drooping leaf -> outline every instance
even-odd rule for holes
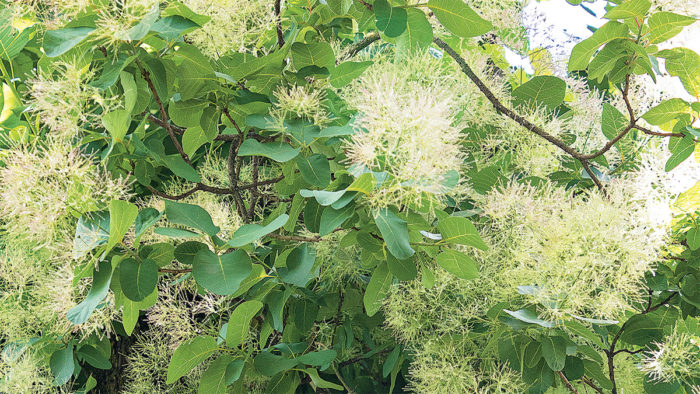
[[[566,348],[567,344],[563,337],[555,336],[544,336],[542,339],[542,355],[550,368],[555,371],[559,371],[564,368],[566,357]]]
[[[186,374],[216,351],[217,347],[215,338],[208,336],[198,336],[181,344],[174,352],[167,370],[167,375],[166,384],[171,384]]]
[[[211,362],[200,378],[200,383],[198,389],[198,394],[225,394],[229,382],[226,380],[228,367],[234,360],[232,356],[227,354],[223,354],[215,360]]]
[[[48,57],[56,57],[61,55],[69,50],[86,38],[89,34],[93,32],[96,28],[88,27],[71,27],[57,30],[50,30],[45,32],[43,38],[43,47],[45,52]]]
[[[232,239],[228,241],[228,244],[233,247],[241,247],[257,240],[268,234],[279,229],[288,221],[289,217],[287,214],[282,214],[267,225],[263,226],[258,224],[247,224],[240,227],[234,234]]]
[[[407,9],[407,24],[406,29],[397,39],[397,47],[400,52],[411,54],[425,49],[429,47],[433,38],[433,32],[431,24],[426,18],[425,13],[416,9]]]
[[[466,280],[477,278],[479,274],[478,266],[476,262],[468,256],[460,252],[450,249],[446,249],[436,257],[437,263],[444,269],[458,277]]]
[[[87,363],[96,368],[101,369],[107,370],[112,368],[112,364],[106,356],[100,351],[94,347],[90,345],[84,345],[76,352],[78,356],[83,358]]]
[[[73,346],[70,342],[65,348],[55,351],[50,358],[49,363],[51,371],[54,376],[54,384],[58,386],[66,384],[70,379],[74,371],[74,367]]]
[[[109,209],[110,217],[109,237],[107,245],[107,250],[109,250],[122,241],[124,236],[134,222],[138,214],[138,210],[137,206],[128,202],[120,200],[111,200]]]
[[[226,343],[228,347],[234,348],[244,343],[248,335],[251,321],[263,306],[262,302],[255,300],[250,300],[242,303],[233,311],[229,320],[226,332]]]
[[[313,65],[320,67],[324,67],[328,68],[334,65],[335,57],[332,47],[327,42],[318,42],[306,44],[299,42],[294,42],[291,47],[291,53],[294,66],[298,71],[305,67]]]
[[[104,299],[108,295],[110,281],[112,276],[112,268],[109,261],[102,261],[99,265],[99,269],[94,270],[93,275],[92,286],[85,299],[67,312],[67,319],[77,325],[86,322],[95,309]]]
[[[400,218],[388,208],[384,208],[377,211],[374,216],[375,222],[388,248],[389,252],[397,258],[403,260],[410,258],[416,252],[410,247],[408,230],[406,222]]]
[[[387,37],[397,37],[403,33],[406,28],[407,18],[407,14],[406,9],[397,7],[392,7],[387,0],[375,0],[373,7],[374,13],[375,11],[377,29],[384,32]]]
[[[468,38],[482,35],[493,29],[493,25],[488,21],[482,18],[466,4],[461,0],[430,0],[427,5],[434,13],[439,22],[450,32],[458,36]]]
[[[512,311],[503,309],[504,311],[513,317],[519,320],[527,323],[536,324],[546,328],[553,328],[555,325],[555,322],[545,321],[539,318],[536,313],[526,309],[522,309],[517,311]]]
[[[381,307],[382,302],[388,293],[393,279],[391,272],[389,270],[386,262],[382,262],[375,268],[365,291],[363,301],[366,314],[371,317],[377,313]]]
[[[599,47],[613,40],[628,38],[629,34],[629,28],[625,24],[618,22],[610,21],[597,30],[588,38],[578,43],[572,50],[568,66],[568,71],[580,70],[585,69],[588,65],[591,57]]]

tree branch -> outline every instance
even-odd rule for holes
[[[563,381],[566,386],[572,393],[579,394],[578,392],[569,381],[563,373],[562,371],[558,371],[557,370],[558,374]]]
[[[229,195],[234,194],[237,192],[260,186],[273,184],[282,180],[285,176],[280,176],[275,178],[232,188],[224,188],[209,186],[198,182],[195,187],[179,195],[171,195],[160,191],[147,184],[145,187],[154,194],[160,197],[172,200],[181,200],[198,191],[204,191],[216,194],[224,194]]]
[[[282,29],[281,20],[281,0],[275,0],[274,6],[274,10],[276,21],[277,42],[279,49],[283,47],[285,43],[284,36]]]
[[[165,108],[150,77],[150,73],[143,67],[138,59],[136,59],[136,63],[150,90],[159,108],[162,123],[160,123],[168,133],[173,144],[185,162],[191,166],[190,160],[188,156],[184,151],[180,143],[177,139],[175,132],[169,122]]]
[[[600,394],[604,394],[604,391],[592,382],[588,377],[585,376],[581,378],[582,382],[594,389],[594,390]]]
[[[354,57],[358,53],[376,41],[380,40],[380,35],[375,32],[367,35],[361,40],[354,44],[342,58],[343,59],[348,59]],[[339,64],[341,59],[336,60],[336,65]]]

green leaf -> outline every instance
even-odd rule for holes
[[[158,299],[158,293],[157,288],[143,300],[138,302],[135,302],[125,298],[123,301],[122,310],[122,321],[126,335],[132,335],[139,318],[139,311],[147,309],[155,305]]]
[[[333,88],[341,88],[359,77],[373,62],[371,61],[353,62],[347,61],[340,64],[331,70],[329,82]]]
[[[626,19],[637,18],[641,24],[652,3],[648,0],[630,0],[616,6],[606,13],[603,17],[607,19]]]
[[[157,33],[170,41],[174,41],[182,35],[187,33],[200,27],[200,25],[191,20],[179,15],[172,15],[161,18],[152,25],[151,30]]]
[[[668,172],[675,168],[677,166],[691,156],[695,149],[695,144],[693,136],[687,134],[674,148],[672,154],[667,161],[665,167],[665,171]]]
[[[391,255],[387,255],[387,264],[390,271],[396,278],[402,281],[409,281],[415,279],[417,275],[417,269],[415,261],[412,259],[400,260],[396,258]]]
[[[175,247],[174,255],[177,260],[181,263],[185,264],[190,265],[194,263],[194,259],[197,253],[201,250],[208,249],[207,245],[200,242],[194,241],[187,241]]]
[[[92,286],[85,299],[67,312],[67,319],[74,324],[78,325],[86,322],[94,310],[104,299],[107,296],[112,275],[112,268],[109,261],[102,261],[99,265],[99,269],[95,269],[93,272]]]
[[[339,209],[335,209],[331,207],[324,209],[321,216],[319,231],[319,236],[324,236],[332,232],[341,225],[354,214],[356,207],[351,204]]]
[[[663,336],[663,327],[658,324],[654,319],[646,315],[634,315],[626,323],[625,329],[620,336],[620,340],[633,345],[645,346],[654,341],[659,341]]]
[[[409,54],[418,52],[427,48],[431,45],[433,37],[433,32],[431,24],[427,20],[424,12],[416,9],[407,9],[407,24],[406,29],[396,40],[396,44],[399,52]]]
[[[301,189],[299,194],[303,197],[308,198],[314,197],[320,205],[325,206],[331,205],[337,201],[345,194],[346,190],[333,191],[315,190]]]
[[[210,215],[205,209],[197,205],[173,202],[174,201],[165,200],[165,213],[168,220],[172,223],[182,225],[200,230],[209,235],[216,235],[220,230],[220,228],[214,225]]]
[[[331,68],[335,62],[335,56],[332,47],[327,42],[319,42],[307,44],[296,42],[291,45],[291,53],[294,66],[298,71],[305,67],[313,65],[321,67]]]
[[[66,384],[70,379],[73,374],[75,365],[73,355],[73,346],[71,342],[64,348],[53,352],[50,358],[49,363],[51,371],[54,376],[54,384],[58,386]]]
[[[536,324],[543,327],[548,328],[553,328],[555,325],[555,322],[545,321],[538,318],[536,313],[526,309],[521,309],[517,311],[512,311],[504,309],[504,311],[513,317],[521,321],[532,324]]]
[[[56,30],[52,30],[46,31],[43,37],[43,47],[45,52],[48,57],[56,57],[61,55],[69,50],[79,43],[95,30],[95,28],[89,27],[73,27]]]
[[[566,91],[566,83],[558,77],[544,75],[546,76],[536,76],[518,87],[512,92],[513,101],[515,105],[523,105],[532,108],[539,106],[543,106],[550,110],[554,110],[558,106],[563,103]]]
[[[338,353],[334,350],[321,350],[307,353],[297,358],[299,362],[304,364],[309,365],[320,367],[321,370],[325,370],[336,357]]]
[[[34,35],[35,31],[34,27],[26,27],[20,32],[15,29],[11,23],[13,10],[9,6],[0,13],[0,42],[0,59],[11,60],[17,56]]]
[[[587,322],[592,324],[603,325],[612,325],[617,324],[620,322],[616,320],[596,319],[588,318],[579,316],[572,314],[569,315],[575,318],[575,319]]]
[[[211,66],[208,59],[194,46],[181,44],[175,55],[183,60],[177,70],[180,89],[181,100],[188,100],[201,96],[212,88],[216,86],[217,79]]]
[[[139,237],[145,233],[145,231],[159,221],[162,216],[161,212],[154,208],[145,208],[140,211],[135,219],[134,228],[135,237]]]
[[[178,153],[162,157],[163,162],[174,174],[187,180],[191,182],[201,182],[201,178],[198,174],[193,168],[193,167],[186,163]]]
[[[228,383],[227,378],[227,373],[228,367],[234,360],[232,356],[227,354],[223,354],[212,362],[210,364],[201,376],[198,391],[199,394],[225,394],[226,392]]]
[[[316,387],[320,388],[324,388],[338,390],[344,390],[343,386],[338,385],[336,384],[325,380],[320,377],[318,371],[314,368],[308,368],[304,370],[310,377]]]
[[[376,28],[381,31],[388,37],[397,37],[405,31],[407,23],[407,12],[405,8],[392,7],[387,0],[376,0],[373,4],[373,8],[376,18]]]
[[[262,302],[255,300],[251,300],[242,303],[235,308],[230,317],[226,333],[226,343],[228,347],[234,348],[244,343],[249,332],[251,320],[254,318],[263,306]]]
[[[308,157],[300,156],[297,157],[296,161],[302,177],[305,181],[314,186],[321,188],[325,188],[329,184],[331,179],[329,162],[327,158],[320,154],[314,154]]]
[[[293,319],[296,329],[301,333],[309,332],[314,325],[317,315],[318,317],[319,306],[315,303],[309,300],[300,300],[292,304],[289,314]]]
[[[694,227],[689,230],[686,234],[686,240],[691,250],[695,251],[696,250],[700,248],[700,230],[698,227]]]
[[[197,126],[187,128],[182,137],[182,146],[184,151],[188,156],[192,156],[202,145],[212,142],[216,136],[218,130],[214,128],[204,130],[201,126],[197,125]]]
[[[578,43],[572,50],[569,62],[568,69],[570,71],[585,69],[588,65],[591,57],[599,47],[613,40],[629,37],[629,29],[626,25],[619,22],[612,21],[607,23],[593,33],[592,36]]]
[[[121,84],[124,91],[124,107],[127,112],[130,113],[132,112],[135,106],[138,96],[138,88],[134,78],[132,74],[128,72],[120,72],[120,78]],[[129,122],[126,122],[128,130]]]
[[[370,317],[376,314],[379,310],[385,297],[387,295],[392,283],[393,277],[389,270],[386,262],[381,262],[375,269],[368,284],[363,298],[366,314]]]
[[[304,243],[291,251],[286,259],[286,267],[280,268],[278,271],[280,277],[285,283],[289,283],[299,287],[304,287],[311,280],[312,276],[311,272],[314,266],[315,258],[315,251],[313,248],[309,248],[307,243]]]
[[[476,278],[479,276],[479,272],[477,263],[467,255],[451,249],[446,249],[436,257],[437,263],[443,268],[449,272],[460,278],[468,280]]]
[[[205,101],[193,99],[185,101],[182,100],[178,101],[171,100],[168,109],[168,115],[173,122],[179,126],[184,127],[193,127],[200,126],[200,120],[202,117],[204,109],[207,105]]]
[[[592,80],[597,80],[601,82],[605,76],[609,74],[615,67],[620,59],[628,55],[625,42],[630,42],[625,39],[616,39],[611,41],[598,52],[588,66],[588,78]]]
[[[159,7],[156,3],[151,10],[135,25],[125,31],[118,31],[115,35],[118,39],[126,41],[138,41],[144,38],[151,29],[152,25],[156,22],[159,17],[160,11]]]
[[[350,191],[356,191],[368,194],[373,191],[377,184],[377,180],[373,174],[368,172],[363,174],[356,178],[350,186],[345,190]]]
[[[226,369],[226,383],[230,385],[235,382],[239,379],[242,373],[246,360],[239,359],[229,363]]]
[[[124,236],[134,222],[138,214],[138,210],[137,206],[128,202],[119,200],[112,200],[109,207],[110,217],[109,237],[107,245],[107,251],[111,250],[115,245],[121,242]]]
[[[166,384],[172,384],[202,362],[217,350],[217,344],[215,338],[208,336],[198,336],[183,343],[175,350],[167,370],[167,377]]]
[[[684,48],[672,48],[674,49],[661,51],[657,56],[665,58],[665,68],[670,75],[679,77],[687,92],[692,96],[700,96],[700,73],[696,71],[700,69],[700,55],[690,49]]]
[[[616,137],[625,129],[629,122],[623,114],[613,106],[607,103],[603,103],[602,118],[601,124],[602,128],[602,132],[610,141]]]
[[[78,219],[73,245],[73,258],[77,260],[81,259],[94,249],[107,243],[109,238],[110,219],[108,211],[101,211],[99,212],[92,212],[84,214]]]
[[[453,243],[467,245],[483,250],[487,250],[488,246],[484,243],[474,225],[465,217],[449,216],[439,220],[438,225],[438,230],[443,237],[441,243]]]
[[[374,220],[385,242],[390,253],[399,259],[404,260],[412,256],[416,252],[410,247],[407,223],[394,214],[394,212],[386,208],[375,211]]]
[[[96,368],[106,370],[111,369],[112,365],[108,358],[100,351],[94,347],[90,345],[83,345],[77,352],[78,356],[82,357],[87,363]]]
[[[103,115],[102,122],[103,126],[110,132],[113,141],[122,142],[128,130],[131,119],[129,112],[123,109],[117,109]]]
[[[281,142],[261,143],[254,139],[246,139],[239,148],[238,155],[241,156],[263,156],[278,162],[286,162],[293,159],[298,156],[300,149],[292,147],[288,144]]]
[[[567,343],[564,338],[557,336],[544,336],[542,339],[542,355],[550,368],[555,371],[559,371],[564,368],[566,359],[566,349]]]
[[[122,291],[127,298],[133,301],[141,301],[153,292],[156,286],[158,277],[158,267],[152,259],[145,259],[140,262],[133,258],[129,258],[120,262],[120,282]]]
[[[427,5],[434,13],[439,22],[450,32],[458,36],[468,38],[482,35],[493,29],[493,25],[488,21],[482,18],[461,0],[430,0]]]
[[[653,125],[657,125],[657,126],[665,124],[677,118],[682,115],[690,112],[690,107],[689,103],[679,98],[673,98],[671,99],[665,100],[649,110],[641,116],[644,120]]]
[[[262,375],[270,377],[294,367],[298,364],[298,360],[294,359],[289,359],[279,355],[273,354],[268,351],[258,353],[258,354],[254,359],[253,364],[256,370],[262,374]]]
[[[239,287],[242,281],[247,278],[252,270],[251,259],[245,251],[239,249],[232,252],[221,255],[216,254],[207,249],[204,249],[199,251],[195,257],[193,265],[193,275],[197,283],[214,294],[221,295],[226,295],[234,293]]]
[[[253,242],[277,230],[283,226],[290,217],[286,214],[282,214],[266,226],[262,226],[258,224],[246,224],[237,229],[232,239],[228,241],[228,244],[233,247],[240,247]]]
[[[669,12],[657,12],[650,16],[648,22],[649,29],[645,32],[645,37],[649,42],[651,44],[656,44],[668,40],[681,32],[684,27],[693,23],[697,20],[693,17],[680,15]]]
[[[385,379],[394,368],[398,360],[401,353],[400,350],[400,346],[396,346],[392,351],[387,357],[383,365],[382,370],[382,375]]]

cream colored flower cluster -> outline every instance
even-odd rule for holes
[[[39,71],[34,78],[29,81],[30,88],[30,109],[38,114],[43,124],[51,130],[53,137],[67,139],[75,137],[87,123],[94,121],[98,118],[89,110],[89,103],[95,103],[99,105],[106,105],[105,101],[100,95],[97,89],[90,86],[87,83],[93,75],[86,65],[77,59],[71,61],[54,63],[52,71]]]
[[[449,191],[449,177],[459,172],[464,156],[460,150],[460,130],[453,124],[455,111],[453,104],[454,97],[439,86],[406,80],[386,70],[377,72],[370,72],[359,81],[348,103],[359,111],[355,125],[358,129],[345,149],[350,163],[363,166],[374,171],[384,171],[391,177],[375,196],[373,201],[378,205],[416,201],[424,193],[440,195]]]
[[[608,189],[609,199],[596,192],[574,197],[566,190],[552,186],[534,187],[516,183],[491,193],[483,207],[486,215],[492,219],[491,233],[499,253],[490,264],[505,264],[501,278],[503,291],[515,294],[520,290],[530,301],[544,306],[543,315],[551,319],[563,318],[574,315],[592,318],[618,318],[639,300],[644,273],[651,268],[664,241],[664,231],[658,227],[659,223],[649,217],[643,202],[633,200],[627,190],[629,182],[612,183]]]
[[[671,333],[665,337],[663,341],[656,344],[657,349],[647,352],[641,367],[642,371],[655,381],[670,382],[675,381],[690,382],[697,381],[700,377],[700,335],[694,335],[686,330],[675,327]]]
[[[275,19],[271,2],[264,0],[184,0],[183,3],[199,14],[207,15],[212,19],[201,28],[187,35],[187,36],[204,54],[213,58],[218,58],[230,51],[241,52],[250,52],[263,37],[265,33],[274,29]]]

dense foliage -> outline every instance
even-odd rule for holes
[[[700,393],[700,127],[700,55],[669,41],[697,21],[672,2],[612,1],[606,6],[605,24],[574,46],[563,66],[547,49],[531,47],[522,17],[523,3],[516,0],[214,0],[31,0],[0,3],[0,70],[3,78],[0,123],[0,392],[54,392],[359,392],[489,393],[498,392]],[[530,59],[534,74],[506,63],[506,47]],[[678,78],[688,94],[673,98],[656,80]]]

